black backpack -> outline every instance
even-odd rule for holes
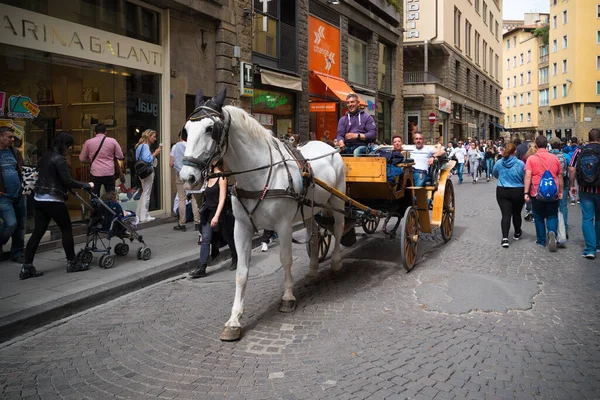
[[[583,147],[577,157],[576,170],[576,176],[579,184],[583,186],[594,187],[600,187],[600,146],[586,145],[588,146]]]

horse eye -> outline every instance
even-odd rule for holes
[[[207,133],[212,133],[213,129],[213,128],[212,124],[211,126],[208,126],[205,131]]]

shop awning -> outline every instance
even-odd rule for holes
[[[291,90],[302,91],[302,82],[301,78],[296,77],[277,72],[261,69],[260,73],[261,75],[261,81],[263,84],[275,86]]]
[[[502,130],[506,130],[506,128],[500,124],[492,121],[490,121],[490,124]]]
[[[319,73],[320,72],[311,71],[311,77],[313,76],[317,78],[325,88],[325,91],[333,93],[336,97],[345,102],[348,94],[352,93],[356,94],[348,85],[345,80],[340,78],[325,74]],[[359,100],[359,104],[366,107],[368,104],[357,94]]]

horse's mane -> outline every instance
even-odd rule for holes
[[[233,106],[226,106],[222,109],[228,112],[230,117],[230,123],[238,125],[242,131],[248,133],[250,137],[258,139],[267,138],[271,138],[272,136],[271,131],[265,128],[261,125],[249,114],[244,110],[240,108]]]

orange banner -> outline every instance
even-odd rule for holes
[[[319,72],[338,77],[340,76],[340,30],[334,26],[327,23],[309,14],[309,69]]]
[[[337,103],[333,102],[313,102],[309,104],[309,111],[312,112],[336,112],[337,110]]]

